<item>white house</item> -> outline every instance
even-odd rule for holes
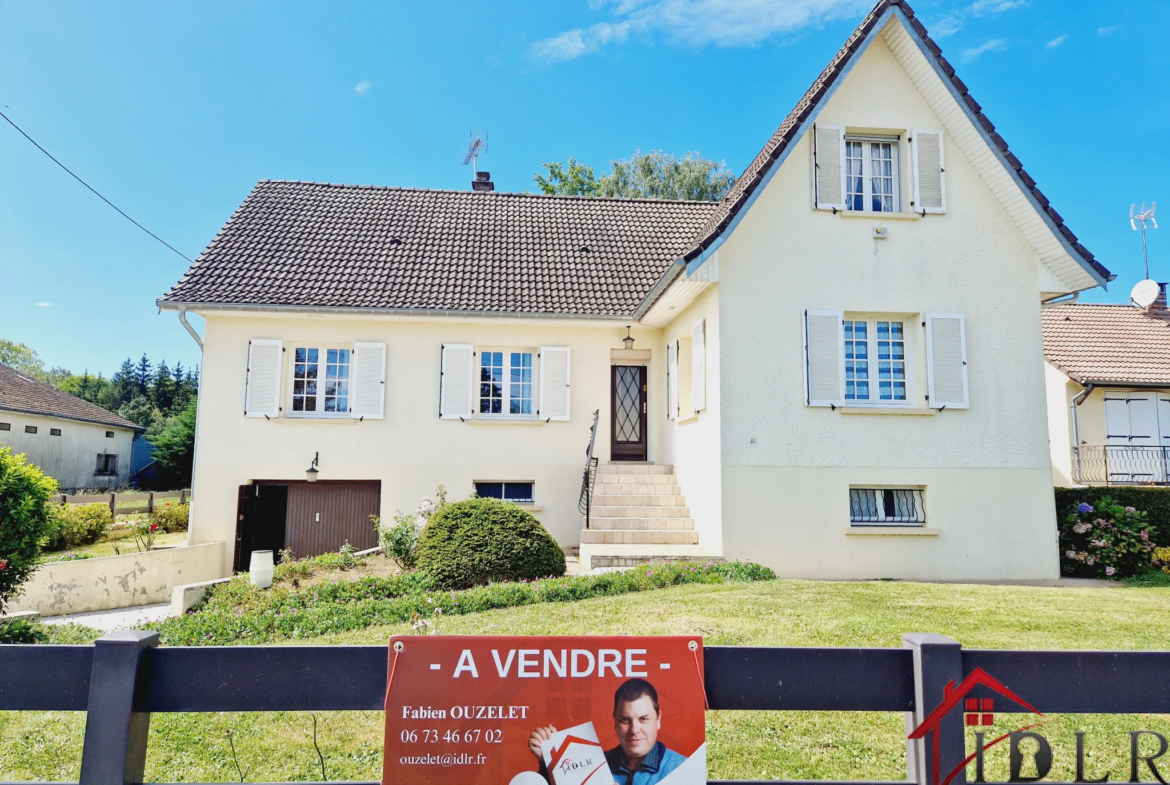
[[[0,446],[8,446],[57,480],[63,492],[85,489],[123,487],[130,483],[135,438],[146,431],[143,427],[104,409],[23,374],[8,366],[0,365]]]
[[[239,567],[253,548],[289,546],[299,553],[373,542],[366,516],[413,509],[441,483],[455,499],[477,492],[526,504],[564,546],[579,546],[590,567],[645,556],[712,554],[764,562],[784,575],[829,578],[1044,578],[1058,575],[1040,324],[1041,302],[1106,283],[1110,274],[1075,240],[903,1],[883,0],[871,11],[719,205],[261,181],[182,279],[159,302],[160,308],[205,316],[191,541],[235,541]],[[599,412],[593,455],[600,459],[587,529],[578,508],[594,412]]]

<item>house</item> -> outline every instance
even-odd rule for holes
[[[1133,305],[1068,303],[1049,307],[1042,311],[1049,427],[1055,485],[1170,484],[1170,315],[1166,303],[1166,284],[1160,284],[1161,294],[1148,310]]]
[[[234,562],[245,569],[251,548],[288,546],[298,553],[374,542],[365,517],[413,509],[441,483],[455,499],[478,493],[525,504],[564,546],[578,546],[585,567],[653,557],[715,555],[763,562],[785,575],[824,578],[1044,578],[1058,575],[1042,359],[1041,303],[1105,283],[1110,273],[1078,243],[903,1],[882,0],[860,24],[720,204],[684,203],[499,193],[481,186],[467,192],[266,181],[259,183],[179,282],[158,301],[161,309],[205,317],[191,542],[236,541]],[[599,463],[586,528],[579,508],[589,446]]]
[[[146,431],[142,426],[50,385],[27,376],[8,366],[0,365],[0,446],[11,447],[14,453],[26,455],[29,461],[57,480],[63,492],[81,489],[124,487],[130,484],[132,458],[137,438]]]

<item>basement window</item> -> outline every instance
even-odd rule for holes
[[[37,434],[38,430],[38,426],[25,426],[24,430],[26,434]]]
[[[50,433],[51,436],[61,436],[62,433],[60,428],[51,428]]]
[[[534,482],[475,482],[476,496],[484,498],[495,498],[522,504],[534,504]]]
[[[852,525],[878,525],[883,526],[920,525],[925,523],[925,514],[922,489],[910,488],[850,488],[850,521]]]

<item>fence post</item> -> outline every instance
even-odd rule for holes
[[[125,630],[106,635],[96,641],[91,676],[79,785],[120,785],[143,782],[150,714],[135,710],[135,704],[145,697],[150,656],[149,650],[160,642],[158,633],[139,630]]]
[[[148,497],[148,513],[153,515],[154,509],[154,492],[149,492]]]
[[[186,504],[186,497],[187,489],[181,489],[180,491],[179,504]]]
[[[906,713],[907,736],[950,696],[948,688],[955,688],[963,681],[961,644],[948,637],[932,633],[909,633],[902,636],[903,646],[912,650],[915,688],[915,711]],[[921,740],[907,740],[907,758],[908,778],[920,785],[937,785],[965,759],[963,714],[961,702],[957,710],[945,715],[934,730]],[[961,771],[951,780],[951,785],[966,785],[965,771]],[[937,765],[934,757],[936,748],[938,752]]]
[[[110,493],[110,499],[111,521],[116,521],[117,512],[116,497],[116,493]]]

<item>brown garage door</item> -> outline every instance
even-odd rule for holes
[[[347,541],[356,549],[361,550],[377,546],[377,539],[369,516],[380,514],[380,482],[319,482],[289,485],[285,545],[298,557],[313,556],[337,550]]]

